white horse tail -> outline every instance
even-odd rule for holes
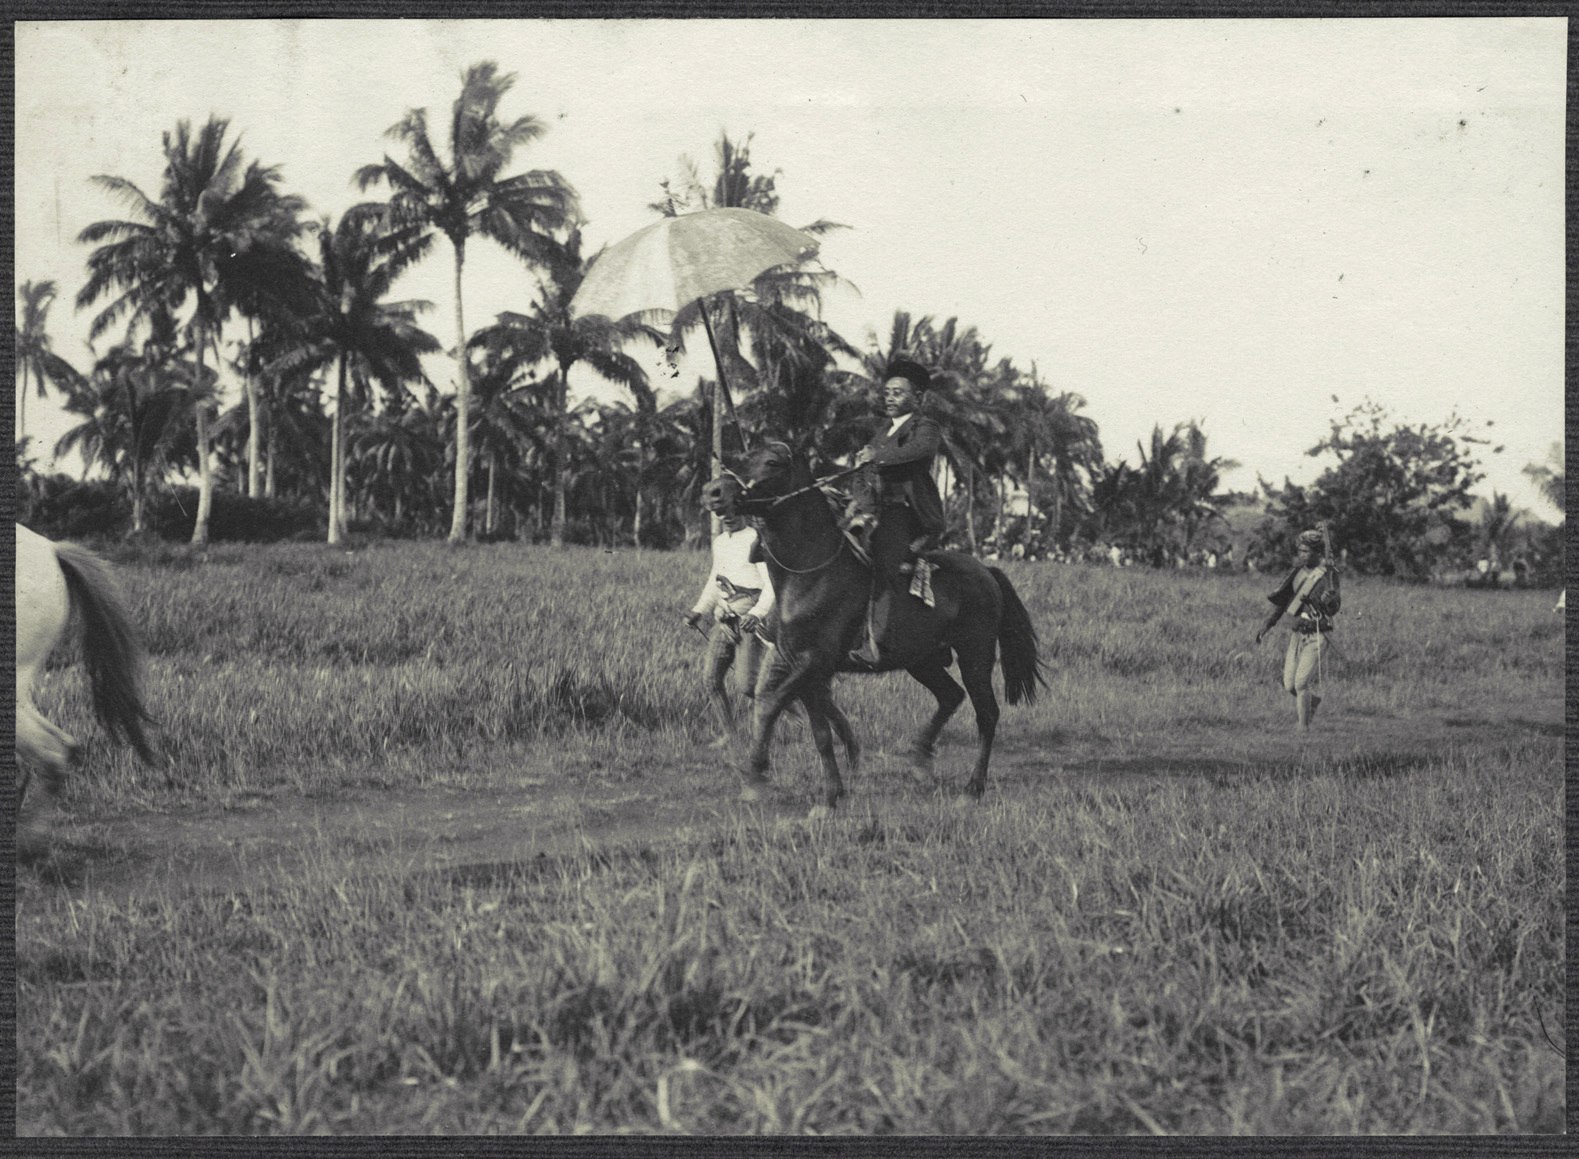
[[[143,726],[154,721],[145,708],[142,695],[144,648],[139,634],[125,610],[118,588],[107,564],[85,548],[65,541],[53,546],[74,607],[83,623],[83,651],[96,717],[115,740],[131,745],[143,761],[152,765],[156,758]]]

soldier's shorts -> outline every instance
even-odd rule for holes
[[[1306,634],[1295,631],[1290,633],[1290,639],[1285,658],[1282,680],[1284,690],[1293,695],[1308,689],[1313,690],[1319,687],[1321,655],[1325,648],[1325,633],[1317,632]]]

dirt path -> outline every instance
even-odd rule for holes
[[[753,825],[801,818],[811,803],[811,784],[788,785],[782,798],[747,807],[735,802],[733,784],[720,777],[717,793],[684,797],[667,791],[663,777],[638,783],[567,786],[555,768],[520,771],[510,789],[351,789],[315,799],[279,793],[242,798],[225,808],[203,807],[106,817],[60,812],[52,821],[49,857],[24,866],[17,884],[122,898],[174,892],[243,889],[288,877],[325,858],[343,865],[347,851],[367,871],[464,873],[465,867],[507,864],[598,848],[691,843],[744,815]],[[1477,719],[1365,719],[1301,740],[1289,734],[1252,737],[1186,733],[1140,752],[1100,737],[1056,741],[1051,748],[1032,748],[1008,738],[996,750],[989,795],[1012,798],[1043,792],[1048,784],[1128,787],[1188,778],[1221,785],[1269,770],[1332,767],[1359,761],[1376,776],[1405,772],[1470,741],[1483,745],[1562,737],[1563,702],[1556,697],[1512,705]],[[852,810],[923,794],[897,773],[898,759],[873,753],[867,769],[850,780]],[[940,757],[940,767],[965,768],[969,751],[958,738]]]
[[[33,867],[40,879],[90,894],[120,897],[189,889],[227,891],[287,877],[325,858],[343,859],[350,851],[359,867],[370,872],[409,873],[520,861],[575,852],[588,844],[646,846],[691,841],[722,823],[733,802],[660,802],[650,792],[549,790],[531,779],[514,790],[351,790],[329,798],[310,799],[279,794],[251,797],[232,807],[136,813],[109,819],[58,815],[51,830],[52,853]],[[757,814],[769,820],[799,815],[800,809],[782,801],[758,807]]]

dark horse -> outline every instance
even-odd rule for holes
[[[822,807],[833,808],[844,792],[823,708],[835,671],[871,671],[849,665],[848,654],[861,641],[872,584],[871,569],[857,557],[805,463],[783,442],[772,442],[747,456],[741,468],[741,484],[725,479],[713,486],[742,485],[737,509],[762,519],[760,535],[775,588],[778,647],[758,705],[742,797],[753,800],[767,781],[770,739],[779,716],[795,698],[804,703],[826,780]],[[937,736],[968,693],[977,722],[978,755],[964,793],[978,799],[984,791],[999,710],[992,683],[993,661],[1000,648],[1006,698],[1011,705],[1034,702],[1037,684],[1043,684],[1035,630],[1023,604],[1005,574],[961,552],[938,552],[933,580],[934,608],[906,594],[896,595],[889,619],[886,671],[902,668],[933,693],[938,706],[912,746],[912,770],[918,779],[930,779]],[[952,658],[957,658],[964,691],[946,670]]]

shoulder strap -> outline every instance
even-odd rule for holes
[[[1326,576],[1327,570],[1325,566],[1317,566],[1294,593],[1294,597],[1290,604],[1290,610],[1297,611]]]

